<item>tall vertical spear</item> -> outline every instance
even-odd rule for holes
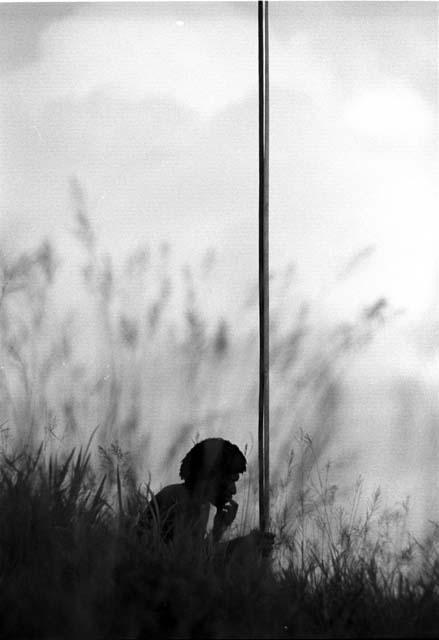
[[[268,21],[268,0],[258,1],[258,67],[259,89],[259,334],[260,338],[259,379],[258,443],[259,463],[259,506],[260,528],[263,532],[267,530],[269,519],[269,178],[269,44]]]

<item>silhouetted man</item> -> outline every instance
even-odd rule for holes
[[[235,519],[239,504],[232,498],[236,493],[236,483],[241,475],[246,469],[246,458],[237,446],[221,438],[209,438],[198,443],[188,452],[181,463],[180,476],[183,482],[166,486],[153,498],[139,520],[139,531],[155,530],[165,542],[180,540],[193,542],[197,544],[208,542],[212,543],[216,551],[222,550],[229,556],[239,549],[244,553],[244,548],[255,550],[264,556],[269,555],[273,545],[274,536],[269,533],[263,534],[256,530],[246,536],[236,538],[226,543],[220,543],[222,535]],[[209,540],[206,532],[211,504],[216,508],[211,536]]]

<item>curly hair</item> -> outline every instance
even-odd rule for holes
[[[239,473],[243,473],[246,469],[247,462],[245,457],[238,447],[227,440],[220,438],[208,438],[196,444],[186,455],[182,461],[180,469],[180,476],[189,488],[193,488],[199,481],[209,478],[223,478],[226,476]]]

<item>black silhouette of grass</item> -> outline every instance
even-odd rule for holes
[[[372,301],[353,322],[334,327],[323,339],[309,306],[296,304],[293,269],[273,275],[272,299],[280,301],[270,314],[273,458],[271,527],[277,538],[271,562],[255,562],[252,557],[224,567],[202,550],[190,548],[183,540],[165,546],[157,535],[139,541],[135,524],[158,480],[148,477],[154,429],[174,434],[164,449],[164,464],[177,475],[178,464],[202,426],[218,436],[226,424],[238,424],[250,470],[241,481],[240,508],[232,535],[249,532],[257,523],[257,486],[256,453],[247,430],[257,424],[256,288],[251,288],[239,311],[240,333],[228,318],[208,319],[203,312],[200,290],[215,277],[216,253],[208,252],[201,264],[171,269],[172,252],[166,244],[157,252],[140,247],[118,272],[100,251],[98,238],[89,219],[85,194],[78,182],[72,182],[77,238],[84,257],[82,280],[94,331],[93,371],[82,344],[78,313],[54,318],[49,301],[62,261],[48,242],[9,261],[0,256],[0,402],[0,636],[47,638],[191,637],[230,638],[318,636],[434,635],[438,627],[438,527],[432,523],[429,534],[419,541],[407,529],[407,505],[385,512],[378,491],[367,504],[359,482],[353,488],[350,502],[343,496],[324,461],[337,427],[340,382],[350,361],[391,317],[390,305],[383,299]]]
[[[116,466],[115,492],[106,476],[98,477],[91,467],[90,444],[60,460],[44,457],[42,445],[36,452],[25,451],[9,456],[3,453],[0,469],[0,603],[0,633],[2,637],[196,637],[227,638],[319,636],[331,637],[434,634],[439,622],[437,538],[422,545],[413,540],[402,550],[393,549],[384,521],[375,520],[375,503],[363,519],[357,515],[354,503],[352,512],[343,514],[336,510],[333,491],[323,484],[311,497],[306,486],[297,518],[291,523],[277,513],[273,527],[277,534],[277,545],[272,562],[242,558],[239,563],[223,566],[201,548],[191,548],[187,540],[165,545],[153,531],[148,538],[138,539],[135,525],[138,514],[149,496],[148,490],[123,481],[121,453],[115,448],[113,459]],[[417,571],[406,571],[417,555]]]

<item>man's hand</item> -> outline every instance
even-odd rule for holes
[[[218,540],[224,532],[233,522],[235,520],[238,508],[238,504],[235,500],[231,500],[222,507],[217,509],[213,524],[213,534],[215,539]]]

